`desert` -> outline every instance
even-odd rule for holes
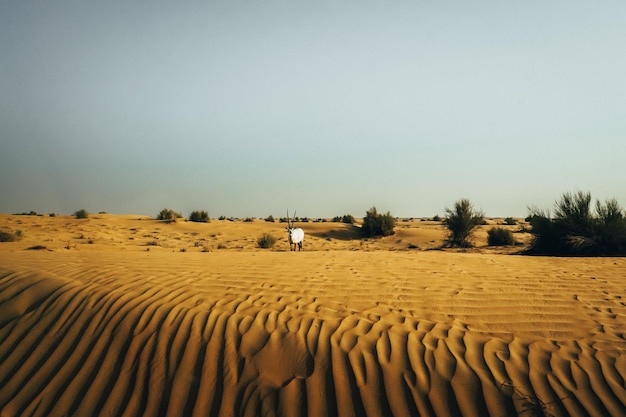
[[[166,223],[147,216],[100,214],[77,220],[74,216],[0,215],[0,228],[21,234],[18,241],[0,243],[0,415],[5,416],[435,416],[626,415],[626,285],[624,257],[546,257],[517,255],[531,237],[519,226],[505,226],[516,232],[517,247],[487,247],[485,225],[478,228],[473,249],[441,249],[445,231],[440,222],[424,219],[401,219],[393,236],[365,239],[358,235],[358,226],[326,221],[299,223],[306,233],[303,252],[290,252],[284,224],[256,219],[212,219],[208,224],[185,221]],[[277,237],[272,249],[258,248],[257,239],[266,232]],[[500,224],[501,219],[489,219],[488,224]]]

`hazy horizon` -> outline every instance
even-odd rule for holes
[[[303,217],[363,216],[371,206],[399,217],[432,217],[464,197],[491,217],[526,217],[528,207],[551,208],[564,191],[589,191],[594,199],[614,198],[626,206],[626,178],[623,159],[626,155],[626,3],[620,1],[592,2],[526,2],[517,4],[488,2],[420,2],[402,3],[354,2],[303,4],[280,2],[139,1],[128,3],[35,0],[0,2],[0,213],[29,212],[70,214],[77,210],[154,216],[165,206],[187,215],[194,210],[207,210],[212,217],[283,217],[287,209]]]

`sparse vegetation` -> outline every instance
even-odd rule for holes
[[[173,210],[166,208],[165,208],[161,210],[157,216],[157,220],[160,220],[165,221],[169,223],[176,222],[178,218],[182,218],[181,214],[176,212]]]
[[[476,227],[484,223],[484,213],[479,210],[474,210],[473,206],[468,199],[462,199],[456,202],[453,209],[446,208],[446,216],[443,222],[444,226],[448,229],[448,235],[446,239],[446,245],[449,247],[472,247],[470,239]]]
[[[514,245],[515,241],[513,235],[511,231],[502,227],[492,227],[488,232],[488,246],[507,246]]]
[[[30,210],[32,211],[28,212],[14,213],[14,215],[21,216],[39,216],[39,214],[35,211]]]
[[[362,233],[367,237],[384,236],[389,236],[394,234],[395,218],[388,212],[384,214],[378,214],[376,207],[373,207],[365,213],[366,215],[363,219]]]
[[[507,225],[516,225],[517,223],[517,222],[514,218],[510,217],[506,217],[508,218],[505,218],[504,223]]]
[[[273,216],[271,215],[270,215],[264,220],[267,222],[271,222],[271,223],[275,222],[275,220]]]
[[[19,231],[12,233],[10,232],[0,231],[0,242],[13,242],[17,241],[21,238],[22,234],[22,233],[23,232]]]
[[[531,209],[530,221],[532,228],[533,240],[528,253],[535,254],[570,256],[626,256],[626,220],[624,211],[615,199],[608,200],[604,203],[596,202],[595,211],[591,207],[591,193],[580,191],[576,193],[564,193],[560,199],[555,203],[554,218],[547,212]]]
[[[190,214],[189,219],[189,221],[196,222],[203,222],[207,223],[210,222],[210,218],[208,212],[206,211],[194,211]]]
[[[87,219],[89,215],[89,214],[85,209],[81,209],[74,212],[74,216],[78,219]]]
[[[343,216],[337,216],[332,219],[333,222],[338,223],[354,224],[355,223],[355,219],[352,215],[348,214],[344,214]]]
[[[435,215],[434,217],[433,215],[432,221],[437,222],[441,221],[441,219],[439,215]]]
[[[275,237],[268,233],[265,233],[257,239],[257,244],[259,248],[261,248],[268,249],[273,247],[276,241]]]

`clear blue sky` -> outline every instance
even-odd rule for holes
[[[205,209],[213,216],[280,216],[289,208],[302,216],[327,217],[348,213],[360,218],[371,205],[398,216],[433,216],[464,196],[491,216],[525,216],[530,205],[548,209],[564,191],[586,190],[602,200],[613,197],[626,206],[626,3],[622,1],[395,1],[177,1],[0,0],[0,213],[28,211],[70,213],[83,207],[89,211],[156,215],[164,206],[184,213]]]

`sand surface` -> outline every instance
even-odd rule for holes
[[[86,221],[63,217],[0,216],[0,230],[23,232],[20,242],[0,243],[0,416],[335,416],[441,416],[626,415],[626,258],[552,258],[509,255],[517,248],[484,248],[485,229],[476,235],[478,248],[467,252],[427,250],[441,245],[444,234],[441,224],[416,220],[401,222],[394,237],[362,240],[353,226],[333,223],[300,224],[307,234],[304,253],[289,253],[283,224],[258,221],[165,224],[140,216],[95,215]],[[256,248],[256,239],[267,231],[279,238],[273,251]],[[520,241],[528,242],[527,234],[515,234]],[[27,250],[35,245],[46,249]]]

